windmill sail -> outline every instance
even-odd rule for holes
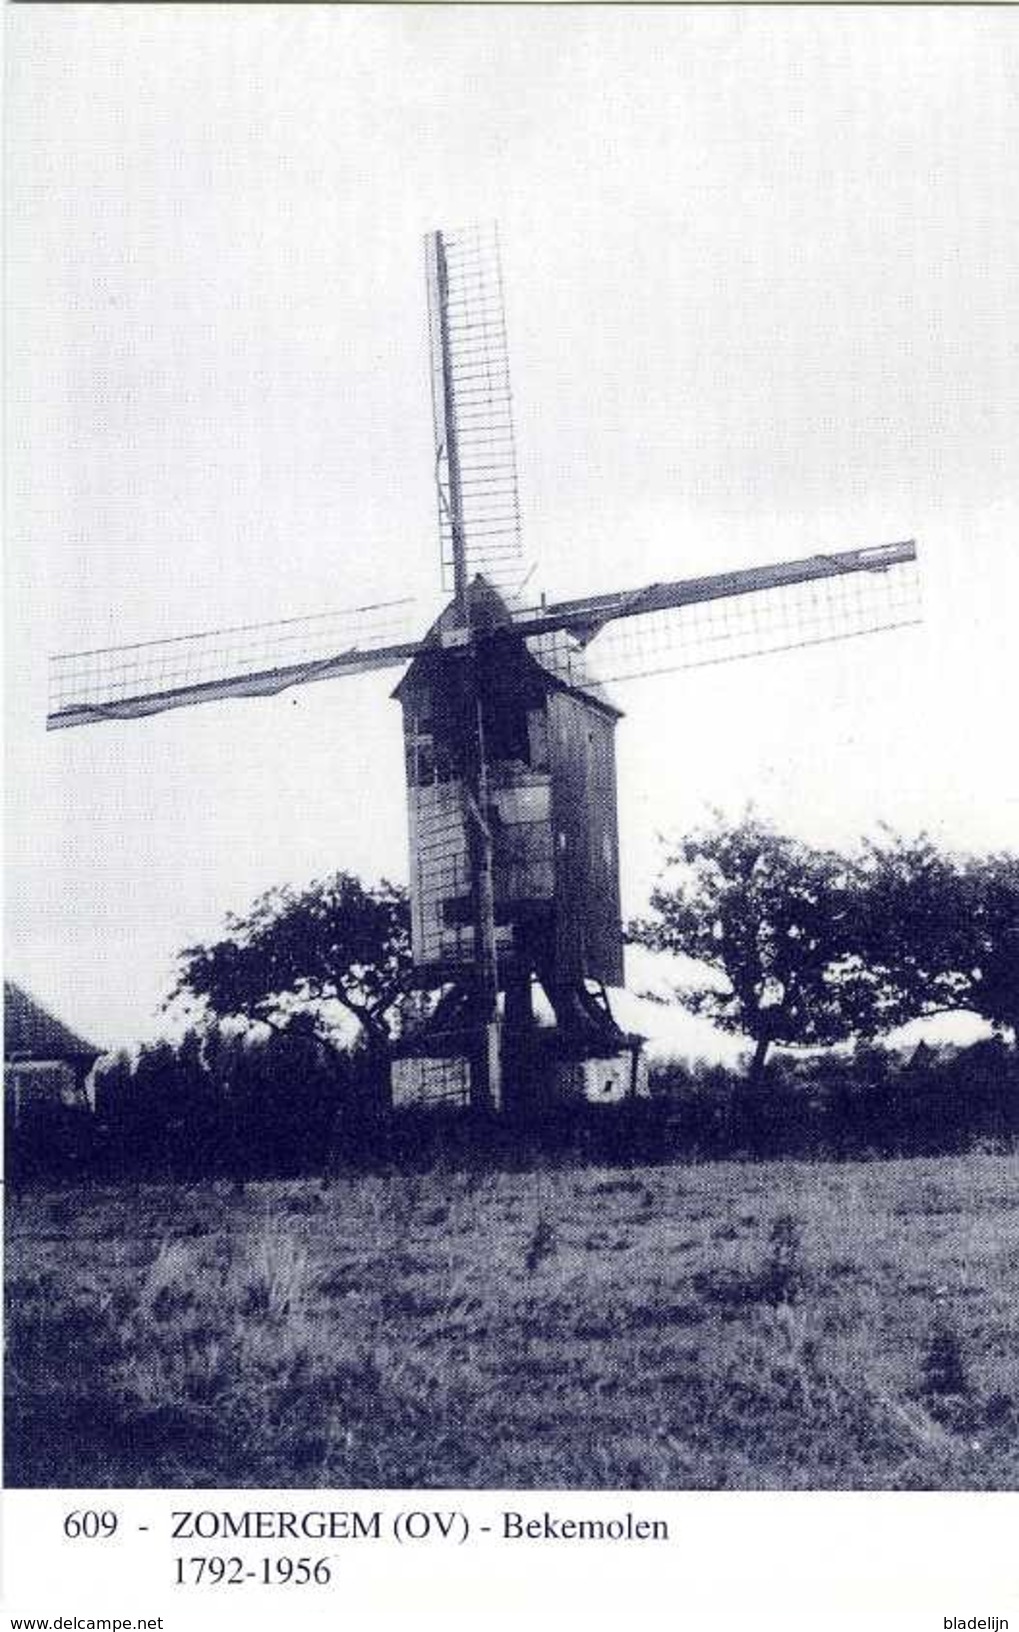
[[[457,578],[459,554],[468,579],[480,573],[498,590],[512,595],[524,576],[511,393],[498,235],[494,223],[454,233],[431,232],[425,239],[436,473],[443,589],[461,594],[464,586]]]
[[[920,616],[915,544],[908,542],[667,583],[508,613],[537,659],[567,681],[589,689],[594,682],[629,679],[836,640],[917,623]],[[262,624],[235,626],[185,636],[60,655],[51,659],[49,729],[136,717],[223,698],[272,695],[295,685],[402,665],[420,650],[420,613],[414,601],[406,599]],[[463,638],[454,625],[439,637],[444,647],[457,647]],[[481,640],[511,625],[475,630]]]
[[[663,584],[535,609],[514,619],[519,625],[537,630],[527,641],[538,658],[567,681],[582,685],[631,679],[815,645],[916,624],[921,620],[915,545],[911,541]]]
[[[273,695],[291,686],[398,665],[410,659],[419,646],[411,631],[421,629],[414,601],[407,599],[259,624],[234,626],[194,634],[59,655],[51,658],[48,729],[137,717],[224,698]]]

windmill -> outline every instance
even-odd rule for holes
[[[404,601],[58,656],[52,660],[49,729],[117,721],[220,699],[274,695],[292,686],[400,666],[407,668],[393,694],[402,705],[409,819],[412,941],[416,985],[438,996],[429,1018],[398,1052],[392,1072],[393,1104],[454,1102],[493,1112],[530,1099],[617,1099],[641,1090],[639,1040],[624,1034],[613,1017],[608,992],[623,984],[614,737],[620,714],[605,683],[863,635],[918,622],[915,544],[907,541],[668,582],[656,582],[552,604],[526,592],[499,246],[494,226],[453,234],[434,231],[425,238],[434,447],[444,612],[422,636]],[[555,1025],[539,1028],[534,1011],[535,987],[543,987]]]

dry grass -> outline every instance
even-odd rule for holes
[[[1019,1483],[1019,1187],[1014,1157],[979,1156],[837,1166],[782,1163],[600,1169],[564,1166],[528,1173],[460,1169],[340,1178],[324,1196],[306,1182],[253,1184],[242,1198],[221,1187],[148,1186],[33,1193],[8,1220],[7,1476],[11,1484],[829,1488],[1016,1488]]]

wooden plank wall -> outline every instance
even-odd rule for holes
[[[550,692],[548,700],[552,762],[552,814],[556,871],[556,970],[560,979],[596,979],[610,986],[623,985],[623,969],[615,767],[614,720],[570,693]]]

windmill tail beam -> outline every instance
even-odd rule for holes
[[[855,573],[881,573],[916,560],[915,540],[836,553],[819,554],[805,558],[679,581],[654,583],[635,591],[622,591],[561,603],[514,615],[514,625],[531,636],[568,628],[586,642],[610,621]]]

